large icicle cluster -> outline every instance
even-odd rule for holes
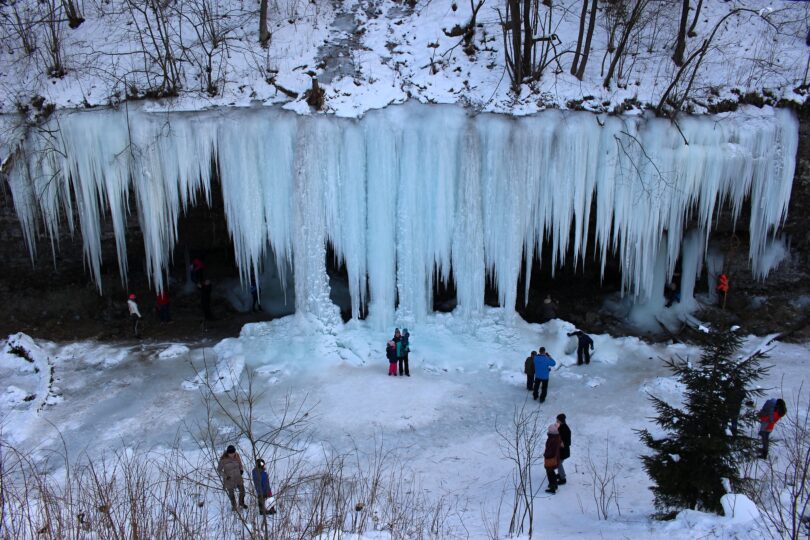
[[[159,288],[177,237],[178,215],[201,195],[210,198],[212,162],[219,173],[228,224],[243,278],[259,271],[265,252],[273,249],[281,273],[293,268],[297,311],[324,315],[331,312],[325,256],[327,240],[347,265],[354,316],[367,301],[370,315],[383,324],[392,322],[397,303],[403,318],[419,318],[431,309],[432,280],[454,278],[460,310],[469,315],[483,308],[485,280],[492,279],[508,312],[514,308],[521,265],[542,254],[558,267],[571,253],[577,266],[595,258],[603,266],[609,252],[619,253],[626,287],[632,294],[647,297],[654,287],[654,270],[660,249],[665,252],[668,275],[675,270],[687,221],[707,233],[717,209],[727,201],[737,215],[747,197],[752,202],[750,258],[756,274],[760,255],[786,214],[794,170],[799,125],[793,115],[785,110],[751,111],[713,118],[682,117],[676,126],[664,119],[608,116],[556,111],[518,118],[487,114],[472,115],[458,107],[409,104],[372,112],[360,121],[323,116],[308,117],[266,108],[177,113],[148,112],[142,109],[65,112],[55,115],[47,130],[29,134],[23,145],[25,159],[17,159],[10,176],[15,205],[31,247],[40,221],[54,238],[62,221],[76,211],[91,274],[100,280],[100,224],[108,212],[118,241],[118,257],[122,272],[126,272],[124,227],[130,199],[136,203],[151,281]],[[594,253],[586,253],[591,219],[595,224]]]

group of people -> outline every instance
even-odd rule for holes
[[[213,287],[211,280],[207,278],[205,265],[200,258],[195,258],[188,269],[191,280],[199,291],[202,314],[205,321],[215,320],[211,308],[211,299]],[[170,298],[167,288],[156,293],[155,306],[158,318],[161,323],[167,324],[172,322],[170,303]],[[132,324],[133,334],[137,339],[141,338],[142,315],[137,302],[137,296],[133,293],[129,293],[127,303],[130,320]],[[251,291],[253,298],[253,311],[261,311],[261,306],[258,302],[258,293],[254,282],[251,286]]]
[[[397,327],[394,332],[394,337],[386,343],[386,354],[389,364],[388,376],[406,376],[410,377],[409,366],[409,341],[410,335],[408,329],[404,328],[402,332]]]
[[[532,391],[534,400],[539,400],[542,404],[546,399],[551,368],[557,364],[548,351],[543,347],[539,347],[539,351],[531,351],[524,364],[524,372],[526,376],[527,390]],[[590,354],[594,349],[593,338],[579,330],[567,334],[568,337],[577,337],[577,365],[590,364]]]
[[[233,511],[249,508],[245,503],[245,489],[243,480],[244,468],[240,457],[234,445],[229,445],[219,460],[217,471],[229,500]],[[261,515],[272,515],[276,513],[275,500],[269,482],[269,476],[266,470],[266,462],[259,457],[252,472],[252,479],[256,494],[259,511]],[[238,492],[238,507],[237,505],[236,492]]]

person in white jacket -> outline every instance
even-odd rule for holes
[[[130,294],[127,302],[130,318],[133,324],[133,329],[135,337],[139,339],[141,338],[140,329],[140,322],[142,317],[139,310],[138,306],[136,302],[136,294]]]

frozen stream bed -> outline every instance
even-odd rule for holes
[[[757,522],[688,512],[671,522],[651,522],[652,496],[638,456],[645,451],[634,430],[652,426],[647,392],[677,402],[683,391],[660,360],[673,355],[696,358],[698,351],[683,345],[649,345],[637,339],[594,335],[595,352],[591,365],[578,367],[567,333],[574,325],[556,319],[543,325],[523,323],[504,324],[502,311],[490,308],[479,320],[463,322],[451,314],[435,314],[411,330],[411,377],[388,377],[384,349],[387,333],[375,331],[362,320],[330,328],[300,315],[244,326],[240,337],[225,339],[214,346],[145,342],[141,344],[51,343],[16,334],[3,342],[0,356],[2,435],[10,444],[45,464],[61,446],[60,432],[71,456],[97,457],[120,448],[160,449],[176,444],[191,455],[198,452],[194,437],[206,417],[200,389],[206,363],[212,387],[223,397],[236,381],[252,375],[259,398],[255,408],[258,417],[277,415],[286,401],[309,408],[306,437],[300,439],[307,461],[324,460],[325,448],[367,459],[380,447],[427,496],[446,498],[454,537],[487,538],[486,520],[493,520],[501,503],[501,532],[505,533],[511,508],[511,463],[504,458],[499,430],[508,432],[516,407],[540,408],[542,427],[550,424],[558,413],[565,412],[573,432],[572,456],[566,463],[569,480],[554,497],[537,498],[535,518],[540,537],[587,538],[759,538]],[[762,384],[769,396],[783,395],[789,402],[807,378],[808,347],[776,342],[766,363],[774,366]],[[608,521],[598,521],[587,457],[602,463],[607,454],[616,468],[620,515],[614,508]],[[525,388],[523,361],[530,351],[544,345],[559,363],[552,373],[548,400],[540,406]],[[223,418],[217,417],[222,443],[234,443],[249,457],[247,442],[233,439]],[[33,364],[10,351],[14,347],[25,347]],[[766,338],[747,338],[745,350],[760,346]],[[47,363],[53,366],[54,380],[42,382]],[[535,482],[544,482],[544,472],[538,467]]]

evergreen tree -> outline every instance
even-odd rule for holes
[[[740,464],[757,456],[759,440],[745,435],[752,430],[746,428],[756,422],[755,414],[748,406],[744,415],[741,406],[763,392],[752,388],[752,384],[763,376],[768,369],[759,364],[765,353],[758,351],[745,358],[735,357],[742,341],[732,331],[712,333],[696,366],[687,359],[676,358],[664,361],[685,387],[683,405],[679,408],[653,396],[649,396],[657,413],[656,422],[665,432],[664,438],[656,438],[646,429],[639,431],[642,440],[653,452],[642,457],[643,467],[655,484],[652,488],[659,517],[666,517],[681,509],[688,508],[722,513],[720,499],[726,493],[722,479],[728,479],[733,487],[740,481]],[[739,416],[740,428],[736,435],[731,431],[732,420],[735,426]]]

